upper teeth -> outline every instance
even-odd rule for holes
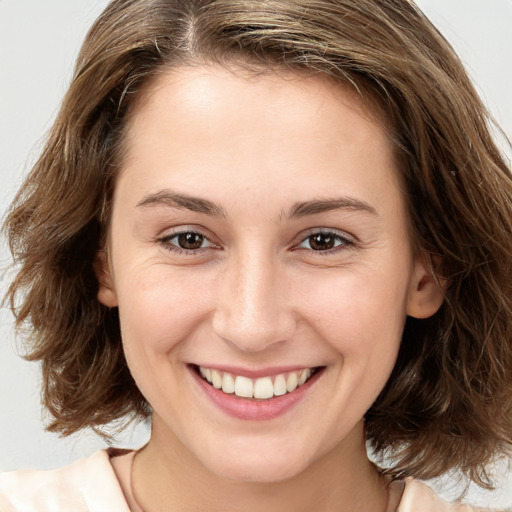
[[[199,371],[202,377],[218,389],[229,394],[233,393],[239,397],[263,399],[267,399],[276,396],[280,396],[293,391],[299,386],[305,383],[312,375],[312,368],[308,368],[297,371],[289,372],[285,374],[280,374],[274,377],[269,376],[256,379],[251,379],[244,376],[239,376],[213,369],[203,367],[199,367]]]

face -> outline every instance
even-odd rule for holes
[[[421,262],[414,260],[407,234],[407,220],[392,146],[381,123],[371,118],[354,93],[319,78],[271,73],[252,78],[214,66],[178,69],[163,75],[149,88],[130,121],[125,162],[116,183],[108,246],[108,261],[103,261],[99,301],[110,307],[118,306],[126,358],[137,384],[153,408],[153,438],[177,444],[210,471],[229,478],[269,482],[290,477],[333,453],[354,453],[362,448],[363,416],[382,389],[394,365],[407,313],[419,317],[433,315],[441,300]]]

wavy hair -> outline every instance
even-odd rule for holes
[[[392,474],[431,478],[456,468],[480,485],[489,485],[485,466],[496,454],[510,452],[512,437],[512,176],[489,132],[490,118],[453,49],[410,0],[113,0],[90,30],[78,58],[73,79],[40,157],[15,198],[4,224],[17,271],[6,296],[27,339],[27,359],[42,361],[43,402],[53,417],[48,429],[66,435],[87,427],[98,429],[119,418],[147,417],[151,410],[132,379],[123,355],[117,310],[104,308],[96,299],[98,284],[93,269],[94,257],[104,242],[116,174],[122,165],[124,132],[132,109],[145,88],[157,74],[177,66],[206,63],[241,64],[264,70],[279,67],[326,76],[356,89],[364,99],[377,105],[390,124],[409,212],[413,246],[431,259],[432,271],[449,282],[444,304],[435,316],[426,320],[407,319],[397,363],[385,388],[366,415],[366,436],[377,454],[392,454]]]

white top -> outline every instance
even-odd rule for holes
[[[54,470],[41,471],[33,470],[14,471],[0,474],[0,512],[131,512],[110,460],[114,456],[127,455],[131,464],[134,452],[110,449],[99,451],[87,458],[81,459],[68,466]],[[405,481],[392,483],[390,488],[392,501],[399,501],[399,505],[395,512],[483,512],[490,509],[479,509],[459,503],[449,504],[436,495],[429,487],[413,479],[406,479]],[[400,499],[399,495],[403,488],[403,493]]]

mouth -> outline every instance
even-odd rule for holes
[[[193,368],[200,378],[215,389],[221,391],[227,395],[233,395],[241,398],[257,400],[270,400],[276,397],[282,397],[294,392],[308,382],[325,367],[313,367],[280,373],[276,375],[270,375],[257,378],[250,378],[243,375],[239,375],[229,372],[201,366],[193,365]]]

